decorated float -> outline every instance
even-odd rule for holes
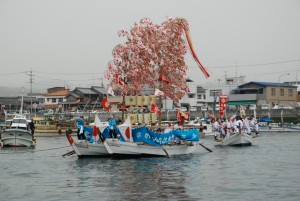
[[[68,139],[78,156],[91,155],[126,155],[139,156],[143,155],[166,156],[188,154],[195,152],[199,145],[199,134],[197,129],[179,130],[171,129],[167,131],[162,129],[161,122],[161,111],[162,100],[169,98],[177,102],[189,91],[189,87],[186,81],[187,77],[186,72],[188,68],[185,62],[184,56],[189,48],[193,57],[207,79],[210,75],[200,62],[192,46],[189,30],[189,25],[186,19],[180,18],[173,19],[171,18],[159,25],[154,23],[148,18],[144,18],[139,23],[135,23],[129,32],[124,30],[119,32],[119,37],[126,37],[127,41],[123,44],[117,45],[113,51],[113,61],[109,63],[107,72],[104,77],[110,82],[108,94],[119,94],[122,98],[121,109],[124,123],[114,128],[119,137],[113,139],[109,134],[109,126],[103,124],[96,116],[94,130],[89,132],[94,134],[95,142],[90,144],[88,142],[81,140],[75,142],[70,135],[67,135]],[[147,109],[148,112],[133,113],[132,110],[125,108],[136,108]],[[102,103],[105,109],[110,112],[109,102],[105,98]],[[149,123],[155,123],[156,127],[151,129],[145,126]],[[143,94],[144,89],[151,89],[147,91],[148,95]],[[136,124],[140,126],[134,128],[131,126]]]

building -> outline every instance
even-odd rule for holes
[[[270,106],[274,106],[278,104],[288,105],[296,108],[297,100],[297,86],[292,85],[283,83],[261,82],[249,82],[244,84],[240,85],[235,89],[231,93],[228,98],[228,105],[247,105],[254,104],[259,107],[262,104],[269,104]]]
[[[59,108],[62,104],[64,102],[66,102],[66,97],[70,92],[70,90],[69,89],[65,89],[65,87],[55,87],[47,89],[47,92],[48,93],[44,94],[44,103],[43,108],[46,109],[55,109]]]
[[[90,110],[99,109],[102,107],[101,104],[103,98],[107,96],[107,93],[104,87],[92,86],[91,88],[87,88],[77,87],[66,96],[66,102],[63,103],[64,107],[64,108],[74,110]]]

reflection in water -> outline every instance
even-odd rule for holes
[[[300,164],[299,157],[300,148],[299,144],[300,134],[271,134],[267,135],[261,135],[252,147],[218,147],[208,146],[214,151],[210,153],[201,148],[197,154],[170,157],[127,159],[95,158],[80,159],[75,155],[67,157],[61,156],[71,150],[66,138],[38,138],[37,147],[33,150],[4,148],[0,150],[0,200],[29,200],[33,201],[80,200],[110,200],[229,200],[233,201],[246,200],[299,200],[300,194],[299,182],[300,178],[299,169]],[[208,143],[213,143],[213,139],[204,139]],[[62,149],[55,148],[66,146]]]
[[[186,192],[186,180],[188,177],[185,172],[188,165],[183,162],[188,161],[191,156],[177,156],[170,158],[150,158],[128,159],[124,160],[120,159],[114,160],[115,159],[84,158],[69,162],[69,172],[76,178],[73,182],[69,181],[68,186],[72,187],[76,186],[82,189],[93,187],[94,190],[98,188],[99,193],[105,192],[107,198],[112,197],[116,198],[117,196],[121,200],[140,199],[144,197],[146,199],[161,199],[163,200],[169,197],[184,198],[186,199],[190,197]]]

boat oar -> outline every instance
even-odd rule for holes
[[[73,150],[71,151],[66,153],[62,155],[63,157],[68,156],[75,154],[75,151]]]
[[[212,152],[214,152],[212,150],[205,146],[201,143],[198,144],[207,150],[207,151]]]
[[[171,158],[169,157],[171,157],[164,147],[162,146],[163,151],[166,153],[167,157]]]
[[[98,133],[99,137],[106,149],[109,154],[113,154],[113,152],[110,147],[106,140],[106,139],[103,135],[99,128],[98,129]]]

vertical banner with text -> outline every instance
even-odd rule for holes
[[[220,118],[223,118],[224,116],[224,111],[226,111],[227,97],[227,95],[220,95],[219,98],[219,102],[220,108],[219,112],[220,114]]]

